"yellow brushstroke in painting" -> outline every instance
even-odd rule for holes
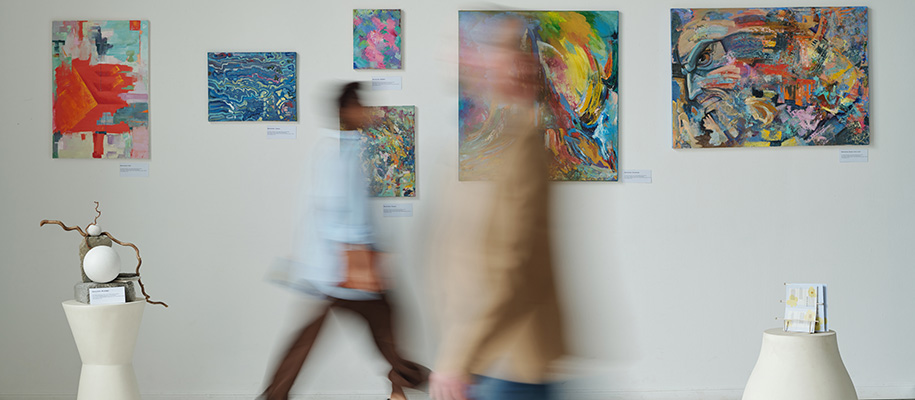
[[[404,147],[404,143],[402,139],[402,133],[391,121],[387,130],[387,134],[391,136],[395,153],[397,157],[398,164],[400,164],[402,159],[406,157],[406,151]]]
[[[781,131],[775,131],[775,132],[768,130],[763,130],[761,131],[762,137],[763,139],[770,142],[776,141],[780,141],[782,138],[783,132]]]
[[[596,60],[587,56],[586,46],[590,47],[593,54],[607,53],[606,45],[600,37],[595,36],[591,27],[584,15],[577,13],[562,13],[559,25],[563,38],[556,44],[554,39],[549,44],[558,51],[568,68],[564,77],[563,93],[586,124],[593,124],[600,114],[600,96],[602,92],[602,84],[600,78],[602,67],[596,64]],[[550,13],[551,18],[555,13]]]
[[[564,38],[560,40],[550,40],[547,44],[550,50],[560,57],[566,67],[562,76],[557,76],[559,71],[552,71],[545,62],[544,69],[556,78],[552,80],[554,86],[566,99],[585,124],[594,124],[600,114],[602,87],[600,76],[601,69],[593,58],[587,57],[587,52],[581,44],[589,45],[595,53],[606,52],[603,40],[594,36],[590,25],[584,15],[576,13],[549,13],[548,17],[559,21],[559,26]],[[578,144],[582,152],[592,164],[610,167],[601,155],[599,147],[594,142],[583,141]],[[553,142],[561,137],[557,132],[549,132]]]
[[[766,125],[770,124],[774,120],[777,110],[770,100],[766,98],[749,97],[744,101],[750,110],[752,117]]]
[[[579,144],[579,148],[584,155],[589,158],[593,164],[603,166],[610,169],[610,165],[602,158],[600,153],[600,149],[595,142],[591,141],[581,141]]]
[[[828,70],[834,72],[821,78],[829,82],[833,82],[840,85],[844,85],[850,89],[854,88],[859,78],[859,72],[848,58],[837,52],[831,50],[827,56],[826,63]],[[856,94],[854,90],[848,90],[836,105],[836,107],[831,109],[825,105],[821,107],[827,111],[834,114],[838,112],[840,107],[846,107],[854,103],[857,99]],[[830,64],[835,65],[830,68]]]

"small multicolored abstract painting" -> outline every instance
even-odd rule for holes
[[[101,20],[53,21],[52,26],[52,45],[53,131],[52,158],[126,158],[149,159],[149,121],[148,117],[149,99],[148,85],[149,23],[144,20],[105,21]]]
[[[508,44],[523,52],[530,52],[539,65],[543,89],[536,106],[539,117],[539,128],[543,130],[545,146],[553,156],[548,170],[552,180],[587,181],[618,181],[618,11],[460,11],[459,15],[460,65],[459,132],[460,180],[489,180],[499,168],[500,156],[510,141],[503,139],[504,122],[512,113],[512,106],[473,90],[478,83],[471,84],[467,79],[489,79],[488,75],[479,73],[468,66],[483,63],[502,56],[504,51],[491,51],[494,33],[507,21],[521,21],[523,31],[519,43]]]
[[[401,10],[359,9],[354,9],[353,14],[353,69],[402,69],[401,33]]]
[[[221,52],[208,54],[208,65],[209,121],[297,121],[296,52]]]
[[[378,197],[414,197],[416,192],[415,185],[415,167],[414,144],[415,106],[383,106],[381,107],[369,107],[371,120],[367,128],[363,129],[363,151],[361,155],[366,176],[369,182],[369,194]]]
[[[768,147],[822,145],[869,145],[868,88],[868,20],[866,7],[797,7],[791,8],[706,9],[671,9],[673,148]]]

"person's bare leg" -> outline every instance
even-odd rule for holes
[[[403,390],[400,386],[392,384],[392,392],[389,398],[391,400],[407,400],[407,399]]]

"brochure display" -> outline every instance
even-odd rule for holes
[[[828,326],[826,288],[826,284],[786,284],[784,331],[789,332],[824,333],[829,331]]]

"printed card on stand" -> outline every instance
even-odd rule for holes
[[[788,332],[798,332],[815,333],[828,332],[826,313],[826,284],[786,284],[785,311],[784,319],[785,325],[784,329]]]
[[[815,329],[816,315],[816,304],[817,294],[816,287],[799,284],[786,284],[785,314],[784,319],[786,332],[799,332],[814,333]]]

